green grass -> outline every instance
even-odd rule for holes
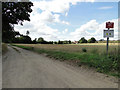
[[[120,73],[117,72],[120,67],[118,64],[118,60],[120,57],[119,58],[117,54],[113,54],[115,52],[110,53],[112,54],[107,55],[105,53],[101,54],[98,54],[96,49],[92,49],[94,50],[90,52],[81,52],[83,53],[79,52],[80,53],[76,52],[72,52],[60,51],[52,50],[40,49],[26,46],[18,45],[13,45],[27,50],[29,50],[42,54],[40,53],[45,53],[49,56],[59,60],[76,60],[79,62],[76,64],[81,65],[89,65],[87,66],[96,68],[97,71],[103,73],[114,76],[119,77],[120,77]]]
[[[28,47],[20,45],[16,45],[12,44],[10,45],[15,46],[28,50],[32,50],[32,47]]]

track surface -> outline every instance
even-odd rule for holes
[[[11,48],[13,47],[8,47],[9,50],[3,58],[3,88],[117,88],[118,86],[118,84],[99,73],[95,72],[91,70],[79,69],[76,67],[74,67],[63,62],[57,61],[58,60],[53,60],[49,58],[44,56],[45,55],[40,55],[36,53],[19,48],[15,47],[16,49]]]

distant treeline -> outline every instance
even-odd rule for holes
[[[72,44],[87,43],[105,43],[107,42],[103,39],[101,39],[98,41],[93,37],[87,40],[83,37],[79,40],[77,41],[66,40],[62,41],[61,40],[57,41],[47,41],[43,39],[45,38],[40,37],[37,39],[36,37],[33,41],[30,36],[27,36],[31,33],[28,31],[27,30],[26,35],[23,35],[18,32],[15,32],[14,38],[13,36],[12,39],[6,41],[5,43],[16,43],[31,44]],[[112,41],[108,41],[111,43],[116,43],[119,41],[114,41],[116,40]]]
[[[70,39],[69,41],[65,40],[66,41],[59,41],[61,40],[57,41],[49,41],[43,40],[45,39],[41,37],[37,39],[36,37],[33,41],[28,35],[20,35],[20,36],[13,38],[11,42],[7,42],[10,43],[19,43],[32,44],[71,44],[71,43]]]

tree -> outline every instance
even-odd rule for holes
[[[57,44],[56,40],[55,42],[54,40],[53,44]]]
[[[100,39],[99,41],[106,41],[104,39]]]
[[[97,40],[93,37],[87,41],[89,42],[87,43],[95,43],[96,41]]]
[[[40,37],[40,39],[39,37],[37,42],[43,44],[45,42],[44,38]]]
[[[83,36],[79,41],[79,43],[87,43],[87,41]]]
[[[2,38],[3,42],[7,42],[11,41],[11,40],[14,36],[15,31],[14,30],[14,24],[18,24],[23,25],[22,22],[24,22],[24,20],[30,21],[30,17],[29,19],[30,15],[29,15],[32,11],[31,6],[33,6],[33,3],[31,2],[2,2]]]
[[[71,41],[69,39],[69,44],[71,44]]]
[[[30,33],[27,29],[26,35],[28,36]]]
[[[22,36],[14,38],[15,39],[11,42],[16,43],[27,43],[25,44],[29,43],[28,44],[32,43],[32,41],[30,37],[28,36],[26,36],[22,35]]]
[[[63,41],[60,41],[59,39],[58,44],[63,44]]]
[[[32,41],[34,45],[35,44],[37,43],[37,38],[36,38]]]

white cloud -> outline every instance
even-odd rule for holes
[[[114,34],[115,32],[114,36],[115,34],[114,38],[110,38],[111,40],[116,39],[118,39],[118,19],[112,19],[114,20],[109,20],[104,22],[100,24],[95,20],[92,20],[81,26],[79,27],[81,28],[78,28],[73,32],[70,33],[70,37],[73,37],[70,39],[74,38],[74,40],[78,40],[82,37],[86,37],[84,38],[89,39],[92,37],[94,37],[98,40],[103,38],[103,30],[107,28],[105,28],[106,22],[110,21],[115,23],[113,24],[115,25],[114,28]]]
[[[67,13],[66,11],[65,16],[68,16],[68,12]]]
[[[30,35],[29,35],[32,39],[42,37],[46,40],[51,41],[49,40],[54,40],[52,41],[57,40],[58,40],[58,37],[60,33],[58,30],[59,29],[54,29],[44,24],[34,23],[33,22],[33,27],[24,28],[23,26],[15,26],[15,30],[20,32],[22,34],[26,34],[26,31],[29,30],[30,31]],[[25,26],[30,22],[25,22],[24,25]]]
[[[64,29],[66,30],[62,31],[63,34],[66,34],[68,31],[68,29]]]
[[[32,15],[38,16],[37,17],[43,22],[52,23],[50,22],[55,23],[57,22],[58,23],[69,25],[69,22],[60,20],[60,13],[66,13],[63,15],[67,16],[68,15],[68,11],[69,11],[71,5],[75,5],[79,2],[94,2],[94,0],[52,0],[46,1],[48,0],[44,0],[40,1],[33,1],[34,6],[32,8],[33,10]],[[41,9],[41,14],[40,12]],[[56,13],[58,14],[55,14]]]
[[[78,3],[76,2],[93,2],[96,0],[55,0],[45,1],[46,0],[42,1],[36,2],[38,7],[42,10],[45,11],[43,10],[47,10],[53,12],[59,13],[63,13],[69,10],[70,6],[70,4],[75,5]],[[39,6],[38,4],[39,2]]]
[[[50,23],[58,22],[59,20],[57,15],[52,15],[51,12],[46,12],[48,11],[44,12],[43,12],[39,14],[40,13],[32,14],[35,12],[31,13],[30,19],[32,20],[30,22],[26,21],[23,23],[23,26],[17,25],[15,25],[15,30],[20,32],[22,34],[26,34],[26,31],[29,30],[30,32],[30,36],[32,39],[36,38],[43,37],[44,39],[49,41],[50,40],[57,40],[57,36],[58,36],[60,32],[59,33],[58,29],[55,29],[48,26],[47,24]]]
[[[34,6],[32,7],[33,11],[30,15],[30,20],[31,20],[30,22],[26,21],[22,24],[25,26],[15,25],[15,30],[20,32],[22,34],[26,34],[26,31],[29,30],[31,32],[30,35],[32,38],[32,39],[37,38],[41,36],[44,38],[46,39],[44,40],[58,40],[58,37],[60,33],[58,30],[59,29],[50,28],[52,27],[48,26],[48,24],[52,24],[57,23],[69,25],[69,22],[61,20],[60,19],[60,15],[59,13],[55,14],[57,13],[53,13],[55,7],[54,6],[53,11],[49,10],[50,9],[46,10],[48,9],[44,10],[40,10],[41,8],[41,7],[43,8],[45,4],[45,8],[46,6],[46,4],[49,3],[51,3],[46,1],[43,3],[46,3],[42,6],[41,3],[42,1],[37,2],[39,1],[36,2],[33,2]],[[53,4],[50,4],[50,6],[53,5]],[[52,1],[50,2],[52,3]]]
[[[106,6],[102,7],[98,8],[98,9],[105,10],[113,8],[113,6]]]
[[[63,24],[70,25],[70,23],[65,21],[60,22]]]
[[[78,40],[82,37],[84,36],[85,37],[88,39],[89,38],[94,37],[98,39],[103,38],[103,30],[105,27],[105,22],[104,22],[100,24],[95,20],[92,20],[81,26],[74,31],[75,32],[68,33],[68,29],[64,29],[66,30],[60,32],[58,29],[53,28],[47,25],[49,24],[53,24],[57,23],[61,24],[70,25],[70,23],[66,21],[62,20],[60,20],[60,16],[63,15],[67,16],[71,5],[75,5],[79,2],[93,2],[96,0],[52,0],[50,1],[39,1],[33,2],[34,4],[33,8],[32,6],[33,11],[30,16],[31,21],[29,22],[25,21],[23,24],[25,25],[23,26],[21,26],[15,25],[15,30],[20,32],[21,34],[25,34],[28,29],[30,32],[30,37],[31,35],[32,39],[42,37],[46,40],[50,41],[51,40],[55,41],[56,40]],[[115,26],[115,36],[117,33],[117,26]],[[109,21],[114,21],[117,25],[117,20],[115,19]]]
[[[61,13],[63,12],[58,13],[53,9],[57,9],[58,5],[57,7],[53,5],[53,2],[52,4],[53,1],[38,1],[36,2],[32,2],[34,3],[34,7],[32,8],[33,10],[32,14],[33,16],[37,16],[36,19],[40,19],[41,22],[48,23],[59,23],[69,25],[69,22],[60,20],[60,13]],[[54,8],[50,10],[49,11],[50,7],[54,7]],[[45,9],[43,9],[44,6]],[[47,9],[48,6],[49,9]],[[41,9],[41,14],[40,12]],[[50,2],[50,6],[49,4]]]

